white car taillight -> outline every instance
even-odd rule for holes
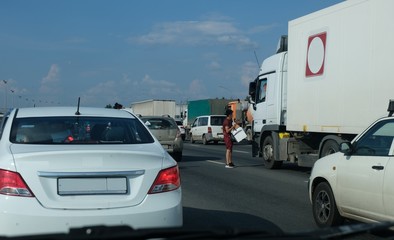
[[[180,176],[178,166],[175,166],[170,168],[166,169],[160,171],[148,193],[149,194],[159,193],[171,191],[175,190],[179,188],[181,184],[180,180]]]
[[[34,197],[33,193],[30,190],[27,185],[22,178],[19,173],[14,172],[0,169],[0,194],[16,196],[29,197]]]

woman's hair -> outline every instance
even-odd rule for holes
[[[227,109],[225,114],[227,115],[225,116],[228,116],[232,114],[234,112],[230,109]]]

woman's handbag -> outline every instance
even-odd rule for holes
[[[239,127],[231,131],[231,138],[233,142],[240,142],[248,136],[246,134],[242,127]]]

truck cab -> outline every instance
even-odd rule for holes
[[[286,100],[287,78],[287,48],[285,45],[288,39],[282,36],[279,43],[280,48],[278,48],[277,53],[263,61],[259,74],[255,80],[249,84],[249,93],[251,101],[253,105],[253,118],[252,127],[253,131],[252,144],[252,155],[255,157],[262,156],[266,164],[271,166],[268,168],[275,168],[281,166],[281,161],[276,161],[273,159],[280,159],[280,153],[274,145],[278,146],[280,141],[279,136],[279,132],[285,131],[286,127],[286,108],[287,104]],[[262,147],[265,143],[266,147]]]

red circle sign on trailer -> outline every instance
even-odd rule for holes
[[[306,71],[305,73],[306,77],[318,76],[323,74],[324,72],[325,53],[326,49],[326,45],[327,33],[323,32],[309,37],[308,40],[308,46],[306,64]]]

